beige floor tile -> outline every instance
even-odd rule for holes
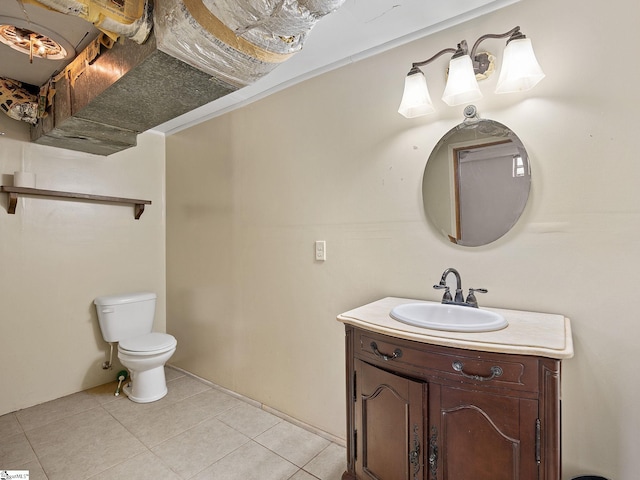
[[[86,390],[86,393],[91,396],[101,405],[112,402],[118,400],[126,399],[125,395],[121,393],[120,396],[115,396],[115,392],[119,383],[115,381],[109,383],[98,386],[88,390]]]
[[[169,366],[165,366],[165,377],[167,381],[170,381],[180,377],[185,376],[185,374],[184,373]]]
[[[114,396],[119,382],[115,379],[114,381],[86,390],[85,392],[96,399],[101,405],[117,400],[127,398],[125,394],[121,391],[119,396]],[[173,369],[165,367],[165,374],[167,382],[186,376],[185,374]],[[124,386],[129,382],[129,378],[126,378],[121,385]],[[114,377],[120,372],[114,371],[113,375]],[[197,383],[204,385],[201,381]],[[209,387],[205,385],[205,389]]]
[[[29,480],[48,480],[46,474],[37,460],[31,462],[16,466],[14,470],[27,470],[29,473]]]
[[[167,383],[168,391],[167,395],[161,399],[150,403],[137,403],[132,401],[123,393],[118,399],[123,401],[111,402],[104,404],[105,409],[121,420],[125,421],[141,414],[148,414],[153,411],[158,411],[163,409],[170,405],[211,389],[202,383],[189,377],[184,376]]]
[[[16,416],[13,412],[0,417],[0,438],[4,438],[18,433],[22,433],[23,431],[22,427],[18,421]]]
[[[75,414],[80,413],[99,406],[98,401],[91,395],[85,392],[81,392],[70,395],[48,402],[21,410],[15,413],[18,420],[25,431],[45,425]]]
[[[204,410],[212,417],[220,414],[241,404],[245,404],[247,403],[237,398],[215,389],[211,389],[185,399],[181,401],[185,408],[199,408]]]
[[[127,399],[125,395],[114,397],[117,381],[0,417],[0,467],[29,471],[31,480],[103,480],[117,478],[144,480],[241,480],[339,480],[346,466],[345,449],[252,405],[179,371],[166,368],[169,395],[157,402],[138,404]]]
[[[37,460],[36,456],[25,434],[23,433],[19,433],[8,436],[1,437],[0,446],[0,468],[5,469],[16,469],[18,465],[32,461]]]
[[[145,447],[118,422],[101,407],[79,413],[26,432],[28,438],[49,480],[83,480],[144,451]]]
[[[166,396],[154,402],[146,403],[137,403],[132,401],[123,393],[117,398],[121,400],[128,400],[125,402],[110,402],[103,404],[110,412],[116,412],[136,414],[142,412],[147,412],[150,410],[158,410],[170,405],[211,389],[211,387],[193,378],[184,375],[167,382],[167,386],[168,392]]]
[[[336,444],[332,443],[308,463],[304,467],[305,470],[321,480],[340,480],[347,466],[346,455],[346,449]]]
[[[158,401],[149,403],[137,403],[130,400],[124,395],[118,398],[118,401],[105,403],[101,406],[124,424],[138,416],[154,411],[159,411],[175,402],[164,401],[166,400],[164,398]]]
[[[281,422],[254,439],[259,443],[300,467],[302,467],[327,447],[331,442],[310,432],[287,422]]]
[[[193,480],[287,480],[298,470],[296,466],[255,442],[251,441],[247,443],[211,466],[194,477]]]
[[[127,405],[135,402],[127,401],[125,405],[108,404],[104,406],[124,427],[149,448],[157,445],[172,437],[180,434],[211,417],[205,410],[195,407],[185,408],[181,402],[166,404],[159,404],[155,402],[151,404],[143,404]]]
[[[152,452],[161,459],[163,463],[179,474],[181,478],[188,479],[249,441],[250,439],[215,419],[210,419],[189,430],[153,448]]]
[[[317,477],[316,477],[301,469],[292,476],[289,480],[318,480]]]
[[[241,402],[239,405],[217,416],[219,420],[239,431],[250,438],[254,438],[282,421],[281,419],[272,414],[258,408],[245,402]]]
[[[96,475],[90,478],[90,480],[107,480],[120,479],[143,480],[180,480],[179,476],[164,465],[159,458],[155,456],[152,452],[147,451],[118,465]]]
[[[209,386],[200,381],[188,376],[182,376],[167,382],[168,394],[161,400],[165,402],[176,402],[211,389],[212,387]]]

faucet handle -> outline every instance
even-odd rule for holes
[[[466,303],[470,306],[477,308],[478,306],[477,300],[475,296],[475,292],[482,293],[487,293],[488,291],[487,289],[481,288],[473,289],[475,288],[469,288],[469,293],[466,299]]]
[[[444,288],[445,292],[442,299],[442,303],[451,302],[452,298],[449,287],[447,285],[437,284],[433,286],[434,289],[438,289],[439,290]]]
[[[488,290],[483,288],[470,288],[469,291],[470,294],[472,294],[475,292],[484,293],[488,293]]]

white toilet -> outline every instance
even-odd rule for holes
[[[108,342],[118,342],[118,357],[123,365],[129,370],[131,382],[122,389],[133,402],[143,403],[153,402],[162,398],[167,394],[164,366],[176,349],[177,341],[172,335],[152,332],[156,301],[156,293],[132,293],[127,294],[97,297],[94,301],[103,338]]]

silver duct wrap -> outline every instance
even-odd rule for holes
[[[101,30],[115,40],[120,36],[129,38],[139,44],[144,43],[152,29],[152,17],[151,13],[153,0],[121,0],[117,2],[101,0],[29,0],[32,2],[62,13],[79,17],[91,22],[97,28]]]
[[[156,0],[154,18],[156,41],[160,50],[198,69],[239,88],[255,82],[301,49],[307,36],[318,20],[340,7],[344,0]]]

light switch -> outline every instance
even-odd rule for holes
[[[318,261],[325,261],[326,259],[326,242],[324,241],[316,241],[315,244],[315,259]]]

